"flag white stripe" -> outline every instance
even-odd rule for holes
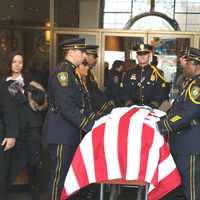
[[[171,173],[176,167],[175,163],[171,155],[170,154],[167,158],[160,163],[159,163],[158,167],[159,171],[158,181],[162,180],[163,179]]]
[[[152,145],[149,151],[149,155],[147,165],[145,180],[148,182],[151,182],[154,175],[155,171],[157,168],[159,162],[160,154],[159,150],[162,146],[164,144],[164,140],[162,136],[154,129],[154,137]]]
[[[150,111],[145,109],[141,109],[135,113],[131,118],[131,120],[129,126],[128,140],[127,155],[127,168],[126,179],[129,180],[134,180],[138,178],[138,175],[140,167],[140,162],[141,144],[142,130],[144,118],[149,112]],[[134,165],[134,169],[133,167]]]
[[[121,174],[120,169],[118,157],[118,128],[119,120],[120,118],[115,119],[114,117],[110,119],[109,123],[106,123],[104,139],[104,143],[105,157],[107,166],[108,178],[111,179],[117,178],[121,178]]]
[[[155,186],[152,184],[149,185],[148,193],[150,193],[154,188],[155,190]]]
[[[69,194],[70,194],[74,192],[78,189],[80,188],[80,187],[77,180],[72,167],[70,167],[66,177],[66,180],[71,180],[69,181],[65,181],[65,189],[68,195]]]
[[[105,156],[107,168],[108,176],[108,180],[114,179],[121,178],[121,173],[119,164],[118,151],[119,151],[118,146],[120,141],[118,139],[118,131],[119,121],[122,115],[134,108],[135,107],[141,109],[135,113],[131,118],[129,125],[129,130],[127,139],[127,167],[125,177],[126,175],[126,180],[133,180],[138,178],[138,174],[140,169],[141,158],[141,147],[142,131],[146,130],[141,128],[143,128],[143,124],[145,123],[154,129],[154,139],[150,148],[145,145],[143,151],[147,153],[148,151],[148,161],[147,161],[145,177],[143,181],[150,183],[149,191],[151,200],[156,196],[159,198],[166,194],[166,188],[162,192],[162,188],[158,186],[161,181],[168,181],[169,178],[173,179],[169,174],[173,172],[176,168],[175,164],[171,155],[161,162],[160,159],[160,148],[169,148],[164,142],[164,138],[160,134],[156,127],[156,122],[158,119],[147,114],[151,111],[148,109],[144,109],[144,107],[133,106],[129,108],[118,108],[114,109],[110,114],[102,118],[95,123],[93,129],[99,125],[105,123],[104,144]],[[102,170],[100,169],[94,169],[94,151],[96,151],[93,146],[92,139],[92,131],[86,135],[86,136],[81,143],[79,148],[81,153],[83,157],[83,161],[82,165],[86,165],[85,166],[89,180],[89,183],[96,182],[95,177],[95,170]],[[78,177],[82,176],[81,171],[74,172],[72,167],[70,167],[65,182],[65,186],[66,194],[68,195],[80,189],[80,186],[78,182]],[[174,188],[179,185],[180,181],[176,172],[173,177],[175,177],[174,182],[169,188],[170,189]],[[155,185],[152,184],[152,180],[154,173],[158,168],[158,179],[155,180],[157,184]],[[148,138],[143,141],[144,143],[148,142]],[[85,178],[85,184],[87,184],[87,178]],[[101,135],[94,135],[98,138]],[[121,149],[119,150],[126,151],[126,149]],[[124,163],[119,163],[123,166]],[[62,200],[66,197],[63,196]],[[155,117],[157,114],[155,111]]]
[[[89,178],[89,183],[95,182],[96,180],[95,176],[94,161],[94,156],[93,152],[94,152],[93,148],[92,137],[92,132],[88,133],[85,137],[85,139],[81,142],[80,147],[81,152],[84,162],[85,167],[87,172],[88,180]]]

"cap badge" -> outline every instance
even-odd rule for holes
[[[140,50],[143,51],[144,49],[144,44],[140,44]]]

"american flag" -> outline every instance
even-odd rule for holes
[[[163,113],[157,110],[153,110],[146,107],[133,106],[128,108],[126,107],[113,109],[111,113],[103,117],[96,121],[92,129],[84,138],[76,151],[65,180],[64,187],[61,197],[61,200],[65,200],[76,191],[92,183],[97,183],[104,182],[116,179],[127,181],[133,180],[137,180],[149,183],[150,187],[149,186],[148,196],[149,200],[157,200],[159,199],[180,185],[180,177],[173,159],[170,153],[168,145],[163,137],[156,128],[156,123]]]

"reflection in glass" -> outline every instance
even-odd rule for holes
[[[44,26],[46,21],[49,19],[49,14],[50,0],[35,1],[29,0],[23,1],[25,0],[14,0],[10,1],[6,0],[2,0],[1,2],[0,13],[0,24],[15,25],[25,25]]]
[[[14,50],[20,50],[24,55],[26,65],[25,66],[28,71],[34,63],[37,63],[38,70],[41,70],[41,74],[44,78],[43,79],[45,87],[46,87],[48,74],[49,66],[49,46],[46,42],[44,36],[44,31],[32,30],[9,29],[8,29],[0,29],[0,65],[1,67],[0,72],[2,73],[4,72],[8,57],[10,53]]]
[[[157,57],[158,59],[158,63],[157,67],[163,71],[164,72],[164,76],[166,80],[171,86],[171,92],[170,94],[172,99],[175,97],[177,89],[178,88],[180,83],[179,81],[182,76],[182,67],[180,66],[179,59],[183,54],[186,49],[186,48],[190,46],[190,39],[188,38],[170,38],[152,37],[150,41],[150,42],[154,47],[154,53]]]
[[[71,1],[61,0],[54,0],[55,4],[55,26],[62,27],[71,27],[90,28],[97,28],[99,23],[98,20],[99,5],[99,1],[95,0],[75,0]]]
[[[134,63],[133,59],[136,59],[130,55],[132,54],[130,53],[134,46],[135,46],[138,44],[143,43],[143,37],[128,37],[110,36],[106,36],[105,41],[105,48],[104,57],[104,61],[108,63],[110,69],[115,60],[120,60],[125,61],[126,65],[126,69],[130,68],[132,63]]]
[[[62,0],[56,1],[56,0],[54,1],[55,5],[55,25],[57,26],[74,27],[78,27],[79,25],[79,0],[67,1],[66,3],[66,0]]]

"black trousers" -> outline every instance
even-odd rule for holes
[[[200,200],[200,155],[198,154],[191,154],[187,155],[174,155],[174,159],[179,170],[182,180],[182,187],[187,200]]]
[[[60,200],[61,193],[63,189],[65,178],[71,162],[72,160],[73,155],[76,149],[76,146],[71,146],[60,144],[50,144],[49,147],[50,156],[51,164],[50,174],[49,187],[48,196],[49,194],[48,200]]]
[[[3,200],[5,199],[6,191],[7,188],[10,183],[10,176],[11,162],[11,158],[12,150],[9,150],[5,152],[4,153],[3,148],[4,147],[0,146],[0,199]]]

